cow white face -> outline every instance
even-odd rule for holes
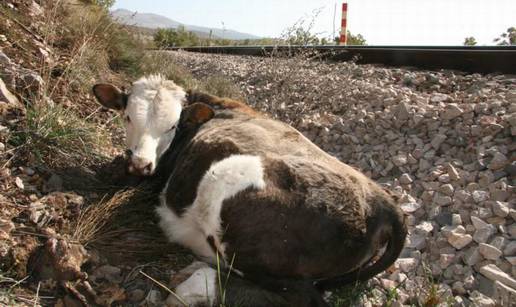
[[[160,76],[153,75],[147,77],[143,77],[133,83],[129,94],[124,93],[114,86],[109,84],[98,84],[93,87],[93,91],[98,100],[103,106],[119,111],[124,123],[126,134],[127,151],[130,157],[129,172],[134,174],[148,176],[153,174],[160,159],[172,142],[177,132],[182,112],[185,121],[197,124],[205,122],[213,117],[213,110],[206,105],[194,104],[186,108],[183,112],[183,106],[186,102],[186,91],[172,81],[167,80]]]
[[[153,174],[160,158],[170,145],[175,135],[186,95],[185,91],[174,83],[159,76],[142,77],[133,84],[129,94],[122,93],[118,88],[111,85],[103,84],[96,84],[93,90],[100,103],[105,106],[119,111],[123,119],[126,132],[127,151],[130,157],[129,172],[146,176]]]

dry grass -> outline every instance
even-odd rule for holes
[[[185,88],[195,88],[199,86],[199,82],[195,79],[188,70],[180,65],[169,55],[167,51],[154,51],[146,54],[140,65],[140,70],[142,74],[152,74],[159,73],[168,79]]]
[[[48,57],[34,58],[34,52],[20,52],[29,66],[42,77],[42,83],[37,90],[17,89],[26,107],[26,119],[14,129],[9,139],[9,143],[16,148],[8,161],[19,159],[21,163],[40,164],[61,167],[97,163],[105,160],[105,149],[110,147],[107,125],[114,125],[106,117],[98,116],[99,107],[90,94],[92,85],[102,79],[108,79],[117,83],[139,74],[140,61],[143,56],[143,47],[126,28],[113,22],[105,9],[71,0],[54,0],[45,2],[44,16],[40,17],[42,26],[32,33],[34,44],[22,47],[22,51],[32,49],[38,50],[42,44],[50,52]],[[23,14],[17,16],[1,12],[12,21],[28,22]],[[14,37],[28,35],[25,31],[11,31]]]
[[[221,97],[226,97],[238,100],[245,101],[245,96],[235,84],[223,76],[211,76],[201,81],[201,85],[199,89],[208,93]]]
[[[188,69],[175,61],[173,56],[167,51],[155,51],[147,54],[143,59],[140,66],[140,70],[142,74],[153,74],[158,73],[173,81],[177,84],[187,89],[194,89],[203,91],[221,97],[227,97],[240,100],[245,100],[245,97],[238,87],[226,77],[220,75],[216,76],[210,76],[200,79],[195,79]]]
[[[85,246],[102,238],[103,233],[108,227],[107,223],[113,216],[120,207],[127,203],[128,200],[137,192],[133,188],[116,193],[109,198],[107,194],[99,203],[92,205],[84,210],[79,217],[72,236],[73,240],[77,241]]]
[[[43,105],[38,104],[34,105],[28,105],[25,123],[19,130],[13,132],[10,138],[10,143],[18,148],[18,154],[24,157],[28,162],[43,163],[49,166],[60,167],[71,165],[89,164],[102,161],[106,159],[99,150],[103,147],[108,145],[108,138],[106,132],[98,127],[92,122],[86,121],[71,110],[55,104]]]

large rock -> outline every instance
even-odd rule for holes
[[[16,96],[13,95],[7,88],[5,84],[1,78],[0,79],[0,101],[4,101],[13,106],[18,106],[20,103]]]
[[[493,281],[498,281],[512,288],[512,289],[516,289],[516,280],[515,280],[506,273],[499,269],[496,265],[492,264],[487,264],[489,265],[482,266],[479,271],[483,275],[487,278]]]
[[[460,116],[465,112],[454,103],[449,103],[451,104],[447,104],[445,108],[443,114],[442,112],[441,118],[442,118],[446,120],[450,120]]]
[[[470,244],[473,239],[471,235],[452,232],[448,237],[448,241],[450,245],[459,250],[465,247],[469,244]]]
[[[497,260],[502,254],[502,252],[497,248],[491,245],[484,243],[480,243],[479,246],[479,251],[482,256],[487,259],[492,260]]]

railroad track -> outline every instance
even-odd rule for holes
[[[167,50],[183,50],[191,52],[260,56],[267,56],[273,54],[277,54],[289,56],[304,52],[317,52],[321,57],[339,61],[347,61],[355,59],[360,64],[381,64],[399,67],[414,67],[433,70],[438,69],[451,69],[475,73],[495,73],[516,74],[516,46],[469,47],[465,46],[450,47],[446,46],[215,46],[211,47],[177,47],[167,48]]]

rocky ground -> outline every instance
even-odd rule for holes
[[[112,69],[123,64],[133,72],[163,73],[187,87],[198,87],[213,94],[241,97],[257,108],[296,127],[325,150],[402,194],[402,205],[411,229],[406,248],[395,266],[368,284],[332,293],[329,299],[336,306],[395,306],[408,305],[431,306],[510,306],[514,304],[516,263],[515,190],[516,78],[502,75],[471,75],[448,71],[434,72],[387,68],[349,63],[329,63],[301,56],[291,59],[205,55],[178,52],[135,60],[120,51],[129,50],[109,19],[98,10],[75,1],[5,0],[0,3],[0,306],[162,306],[168,293],[157,281],[171,289],[186,276],[177,272],[193,261],[192,255],[180,247],[169,244],[158,229],[152,207],[157,201],[155,187],[126,176],[122,156],[123,133],[114,115],[99,108],[90,92],[91,85],[99,80],[123,86],[133,77],[127,71]]]
[[[516,76],[467,74],[453,71],[434,72],[347,63],[328,63],[299,56],[293,59],[242,57],[175,52],[171,54],[175,61],[187,67],[197,79],[221,75],[235,84],[251,105],[293,125],[324,150],[402,194],[401,205],[406,215],[410,230],[405,249],[393,268],[372,282],[380,285],[362,301],[365,306],[375,305],[375,300],[401,305],[418,303],[429,307],[437,302],[454,306],[516,306],[516,187]]]

